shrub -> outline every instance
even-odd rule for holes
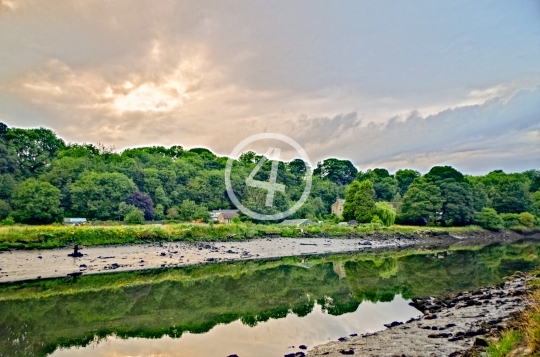
[[[388,227],[393,225],[396,219],[396,215],[397,215],[396,211],[393,206],[387,203],[383,202],[380,202],[376,203],[376,208],[375,213],[378,218],[380,218],[381,223]]]
[[[125,218],[125,222],[129,224],[143,224],[144,220],[144,212],[138,209],[135,209],[126,214]]]
[[[490,208],[483,208],[481,212],[477,212],[474,219],[476,224],[480,226],[485,229],[494,230],[499,230],[504,228],[503,221],[501,217],[497,213],[494,209]]]
[[[520,215],[516,213],[504,213],[500,214],[501,219],[502,217],[504,227],[507,228],[514,227],[520,225]]]
[[[519,222],[523,225],[530,228],[534,227],[535,223],[535,216],[534,216],[530,213],[526,212],[522,212],[524,213],[519,214]]]
[[[0,220],[0,225],[5,226],[11,226],[15,224],[15,222],[13,218],[12,217],[8,217],[1,221]]]

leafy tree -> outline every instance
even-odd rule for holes
[[[165,210],[164,206],[160,204],[157,204],[154,211],[154,219],[159,220],[163,220],[165,217],[165,213],[164,215]]]
[[[472,189],[467,182],[458,182],[450,179],[444,181],[440,184],[441,194],[444,201],[442,209],[442,219],[446,224],[457,225],[464,225],[473,223],[475,210]]]
[[[523,212],[519,214],[519,222],[523,225],[527,227],[532,228],[535,224],[535,216],[528,212]]]
[[[2,220],[9,216],[9,215],[11,212],[12,211],[10,206],[6,201],[2,200],[0,200],[0,220]]]
[[[60,219],[62,215],[62,211],[60,207],[59,208],[61,195],[58,189],[47,182],[39,181],[35,179],[28,179],[19,185],[14,193],[13,203],[15,210],[13,214],[15,220],[26,223],[37,224],[50,223]]]
[[[465,181],[464,175],[452,167],[450,166],[434,166],[424,177],[427,179],[432,181],[436,183],[442,181],[446,180],[451,179],[457,182],[461,182]]]
[[[2,174],[4,175],[0,175],[0,199],[6,200],[10,200],[15,191],[16,187],[16,183],[12,175],[8,174]]]
[[[144,222],[144,212],[138,209],[135,209],[126,214],[125,218],[125,222],[129,224],[143,224]]]
[[[361,182],[365,180],[369,180],[373,183],[376,194],[376,199],[383,201],[393,201],[394,197],[398,192],[398,183],[396,179],[389,174],[388,170],[381,168],[375,168],[375,169],[366,171],[365,173],[359,171],[357,175],[357,180]]]
[[[483,208],[482,211],[476,213],[474,219],[475,223],[485,229],[494,230],[499,230],[504,229],[503,222],[502,218],[500,217],[494,209],[490,208]]]
[[[144,212],[144,218],[147,220],[152,220],[154,217],[154,205],[152,200],[150,196],[146,194],[139,191],[134,191],[136,192],[131,193],[126,200],[126,203],[134,206],[138,209]]]
[[[540,191],[536,191],[536,192],[532,194],[531,199],[532,197],[531,212],[533,213],[538,217],[540,217]]]
[[[498,184],[493,187],[491,194],[492,207],[498,212],[503,213],[519,213],[527,211],[530,206],[530,195],[528,189],[528,182],[510,177],[505,177],[500,180]]]
[[[342,185],[346,185],[351,183],[355,178],[358,172],[358,171],[350,161],[331,158],[318,163],[314,173],[317,177],[327,179],[335,183]]]
[[[489,206],[489,199],[487,191],[484,184],[481,182],[472,185],[473,204],[475,212],[479,212],[480,211],[484,208]]]
[[[138,210],[138,208],[131,204],[128,204],[123,202],[119,204],[118,213],[119,218],[123,219],[131,212],[135,210]]]
[[[56,136],[54,132],[46,128],[28,129],[11,128],[7,131],[6,136],[8,143],[8,151],[12,154],[16,156],[16,162],[19,172],[24,176],[28,176],[41,173],[50,166],[52,160],[58,151],[65,147],[64,141]]]
[[[79,215],[89,218],[95,218],[103,220],[114,219],[116,216],[117,210],[120,204],[126,201],[127,197],[132,193],[138,189],[131,179],[124,175],[119,173],[101,173],[91,172],[83,176],[71,186],[71,191],[72,209]]]
[[[375,205],[375,191],[371,181],[367,180],[360,182],[356,180],[347,188],[346,200],[344,206],[344,210],[343,215],[345,220],[356,220],[362,223],[370,223],[375,213],[376,206]]]
[[[188,199],[183,201],[179,208],[179,218],[184,221],[191,221],[195,219],[195,213],[197,209],[197,204],[193,201]]]
[[[382,223],[383,224],[388,227],[393,225],[395,221],[397,215],[396,211],[393,206],[389,205],[388,203],[382,202],[377,202],[376,205],[375,213],[380,219]]]
[[[396,179],[398,183],[398,187],[400,195],[403,196],[407,190],[410,184],[417,178],[421,176],[419,172],[415,170],[409,169],[401,169],[403,170],[398,170],[395,174],[395,179]]]
[[[409,187],[402,200],[401,211],[402,209],[402,219],[407,222],[416,223],[434,221],[435,219],[442,210],[444,200],[443,199],[439,187],[430,181],[422,177],[415,180]]]

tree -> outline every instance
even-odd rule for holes
[[[415,180],[409,187],[402,200],[402,204],[401,208],[402,212],[402,219],[407,222],[414,223],[425,223],[429,221],[434,221],[435,219],[442,210],[443,200],[439,187],[430,181],[422,177]]]
[[[389,205],[388,203],[382,202],[377,202],[376,205],[375,213],[380,219],[384,225],[388,227],[393,225],[395,221],[397,215],[396,211],[393,206]]]
[[[3,174],[5,175],[0,175],[0,199],[6,200],[10,200],[15,191],[16,185],[15,180],[14,180],[12,175],[8,174]]]
[[[537,191],[531,195],[532,201],[531,208],[531,212],[537,216],[538,217],[540,217],[540,191]]]
[[[180,220],[187,221],[191,221],[194,219],[195,213],[197,209],[197,204],[193,201],[188,199],[183,201],[179,208],[179,216]]]
[[[489,199],[485,185],[481,182],[472,185],[473,204],[475,212],[479,212],[480,211],[484,208],[489,206]]]
[[[375,213],[375,191],[371,181],[367,180],[360,182],[356,180],[347,188],[346,200],[344,206],[344,211],[343,215],[345,220],[356,220],[362,223],[370,223]]]
[[[375,191],[377,200],[386,201],[393,201],[394,197],[398,192],[398,183],[396,179],[389,174],[388,170],[381,168],[375,168],[375,169],[366,171],[365,173],[359,171],[357,175],[357,180],[361,182],[365,180],[370,180],[373,184]]]
[[[466,180],[463,174],[450,166],[435,166],[424,176],[426,179],[436,183],[446,180],[451,179],[457,182],[462,182]]]
[[[316,177],[327,179],[335,183],[342,185],[346,185],[351,183],[355,178],[358,172],[358,171],[350,161],[346,160],[341,160],[333,158],[329,158],[317,164],[317,168],[313,172]]]
[[[131,193],[126,200],[126,203],[134,206],[138,209],[144,212],[144,218],[147,220],[152,220],[154,217],[154,204],[150,196],[146,194],[139,191],[134,191],[136,192]]]
[[[38,224],[51,223],[61,218],[62,212],[60,205],[60,199],[61,195],[58,189],[47,182],[39,181],[35,179],[28,179],[19,185],[16,190],[13,200],[13,204],[15,209],[13,215],[16,221],[25,223]]]
[[[490,208],[483,208],[481,212],[477,212],[474,219],[475,223],[485,229],[494,230],[499,230],[504,229],[503,222],[502,218],[500,217],[494,209]]]
[[[165,210],[164,206],[160,204],[157,204],[154,211],[154,219],[159,220],[163,220],[165,217],[165,213],[164,215]]]
[[[410,184],[417,178],[421,176],[419,172],[415,170],[409,169],[404,169],[402,170],[398,170],[395,174],[395,179],[397,180],[398,184],[399,193],[403,196],[407,190]]]
[[[144,212],[138,209],[135,209],[131,211],[125,216],[125,222],[129,224],[143,224],[144,222]]]
[[[180,216],[177,208],[173,207],[172,207],[167,210],[167,214],[166,217],[171,220],[175,220],[179,218]]]
[[[5,201],[0,199],[0,220],[2,220],[9,216],[9,215],[11,212],[12,211],[10,205]]]
[[[127,197],[132,193],[138,189],[133,181],[123,174],[117,173],[101,173],[91,172],[83,176],[71,186],[71,205],[73,210],[79,215],[89,218],[94,218],[104,220],[114,219],[117,215],[117,211],[120,204],[126,201]]]
[[[41,173],[49,166],[53,158],[58,151],[65,147],[64,141],[56,136],[54,132],[46,128],[28,129],[11,128],[7,131],[6,136],[8,143],[8,150],[16,156],[17,166],[23,176],[28,176]]]
[[[453,179],[449,179],[444,181],[440,184],[441,194],[444,201],[442,209],[442,219],[446,224],[453,225],[465,225],[473,223],[475,210],[474,205],[474,201],[472,193],[472,189],[467,182],[457,182]]]
[[[519,213],[528,211],[531,203],[530,196],[528,189],[528,182],[510,177],[506,176],[500,180],[498,184],[493,187],[491,194],[492,207],[499,213]]]

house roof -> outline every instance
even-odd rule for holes
[[[85,222],[86,222],[86,218],[64,218],[64,222],[74,223]]]
[[[314,222],[309,219],[295,219],[291,220],[285,220],[279,224],[284,225],[293,225],[297,226],[302,225],[311,224]]]
[[[228,210],[230,211],[223,211],[219,212],[219,216],[220,215],[225,219],[231,219],[235,217],[239,216],[238,211],[232,210]]]
[[[345,199],[341,199],[339,198],[336,200],[342,204],[346,203],[345,202]]]

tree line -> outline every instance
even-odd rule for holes
[[[17,222],[31,224],[43,224],[61,221],[62,217],[84,217],[91,220],[125,220],[129,222],[165,219],[187,221],[209,219],[208,210],[234,208],[226,193],[224,174],[228,157],[219,156],[204,148],[185,149],[180,146],[165,147],[159,146],[131,148],[118,152],[102,145],[66,143],[51,130],[44,128],[31,129],[11,128],[0,122],[0,220],[6,224]],[[465,225],[474,223],[499,227],[511,224],[530,224],[530,217],[523,218],[523,213],[528,213],[535,224],[540,214],[540,171],[534,170],[511,174],[496,170],[484,176],[467,176],[450,167],[435,167],[425,175],[411,169],[399,170],[393,175],[381,168],[359,172],[350,161],[330,158],[316,164],[314,169],[311,193],[305,204],[290,218],[339,219],[330,215],[330,208],[337,198],[346,198],[344,219],[365,222],[379,221],[383,223]],[[284,211],[300,199],[305,186],[306,164],[300,159],[279,163],[277,181],[286,187],[285,192],[275,192],[274,207],[265,206],[266,191],[253,187],[246,187],[245,180],[255,168],[262,156],[247,151],[234,161],[231,180],[234,191],[243,205],[258,212],[269,214]],[[272,164],[267,160],[254,178],[261,181],[269,181]]]

